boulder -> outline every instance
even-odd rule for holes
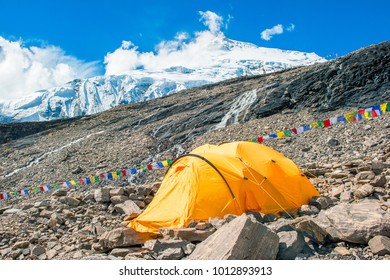
[[[383,210],[390,206],[388,202],[381,202],[377,200],[366,199],[354,204],[350,204],[342,203],[326,210],[321,211],[315,221],[328,232],[331,238],[335,241],[344,241],[361,244],[367,244],[371,238],[377,235],[390,236],[390,211]]]
[[[179,260],[185,256],[185,255],[182,249],[180,248],[168,248],[159,254],[156,259],[159,260]]]
[[[326,209],[331,205],[333,204],[333,200],[330,197],[326,196],[313,196],[308,204],[314,206],[319,209],[321,210]]]
[[[298,208],[298,213],[300,216],[307,215],[313,215],[318,214],[320,210],[315,206],[311,205],[302,205],[302,206]]]
[[[303,249],[306,243],[305,242],[303,235],[299,233],[296,231],[284,231],[278,233],[279,239],[279,251],[277,255],[277,259],[288,260],[293,260]]]
[[[111,196],[110,201],[114,204],[119,204],[124,202],[130,199],[126,196],[124,195],[113,195],[115,196]]]
[[[198,245],[188,259],[195,260],[244,260],[248,259],[257,260],[271,260],[275,259],[279,248],[279,238],[276,233],[275,233],[259,222],[251,215],[243,214],[232,221],[226,224],[219,229],[212,235]]]
[[[183,257],[184,253],[184,252],[191,253],[193,249],[194,245],[188,241],[179,239],[153,239],[155,240],[150,240],[145,242],[144,247],[145,248],[159,254],[168,250],[169,249],[178,249],[183,252],[181,253]]]
[[[373,186],[369,184],[364,184],[366,185],[360,186],[354,191],[354,195],[356,199],[362,199],[369,196],[374,193],[374,188]]]
[[[145,243],[145,242],[152,237],[151,234],[145,233],[139,233],[129,228],[119,228],[103,233],[99,238],[99,248],[98,246],[99,251],[107,251],[114,248],[127,247],[137,245],[141,245]]]
[[[356,174],[355,178],[357,181],[366,180],[371,180],[375,178],[375,173],[371,171],[363,171]]]
[[[134,213],[136,214],[140,214],[141,212],[141,210],[136,203],[131,200],[128,200],[123,203],[117,204],[115,206],[115,211],[122,214],[129,215],[130,215]]]
[[[110,188],[106,187],[101,187],[103,188],[97,189],[95,190],[94,194],[94,198],[96,202],[102,202],[100,203],[110,202]]]
[[[369,240],[368,244],[373,253],[381,256],[390,254],[390,238],[385,236],[376,236]]]
[[[377,176],[371,181],[371,185],[375,187],[384,187],[386,184],[387,183],[386,176],[382,174],[382,175]]]
[[[328,233],[311,218],[307,217],[301,217],[296,219],[291,223],[294,228],[312,241],[318,244],[322,244],[326,243]]]
[[[168,238],[178,238],[192,242],[196,242],[203,241],[213,234],[215,232],[215,228],[211,227],[210,228],[203,230],[199,230],[195,228],[163,228],[158,231],[165,237]]]

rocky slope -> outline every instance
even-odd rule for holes
[[[389,207],[390,175],[390,113],[382,116],[349,124],[337,124],[331,127],[313,129],[302,134],[278,140],[269,140],[264,143],[287,155],[304,170],[323,196],[302,207],[296,216],[279,218],[254,214],[196,223],[186,233],[165,231],[166,240],[154,240],[134,239],[132,234],[119,226],[128,213],[140,211],[150,202],[163,176],[163,170],[150,171],[121,180],[101,182],[92,186],[83,186],[0,201],[0,251],[2,258],[25,259],[31,258],[48,259],[162,259],[205,258],[201,249],[210,236],[216,243],[232,225],[237,229],[242,225],[253,227],[254,231],[267,232],[274,247],[270,249],[273,253],[262,258],[331,259],[388,259],[387,239],[390,235]],[[309,123],[388,101],[390,95],[389,83],[390,43],[386,42],[359,51],[330,62],[263,76],[236,79],[181,92],[167,97],[133,105],[121,106],[106,112],[57,124],[48,123],[48,129],[24,138],[12,133],[13,125],[2,126],[1,136],[7,134],[12,141],[4,140],[0,148],[0,192],[64,181],[175,157],[202,144],[249,139],[283,129]],[[174,236],[181,237],[182,241],[169,238]],[[248,245],[240,244],[242,251]]]

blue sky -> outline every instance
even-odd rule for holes
[[[216,1],[208,0],[178,1],[153,1],[149,0],[137,1],[112,0],[108,1],[94,0],[78,0],[58,1],[38,0],[32,1],[0,0],[0,77],[2,73],[1,59],[3,50],[13,42],[18,42],[24,53],[31,48],[44,52],[32,59],[44,60],[42,69],[61,66],[61,71],[51,72],[51,77],[59,82],[75,75],[83,77],[105,73],[104,59],[108,53],[112,53],[122,46],[122,41],[131,41],[140,53],[155,51],[159,43],[175,39],[176,34],[185,33],[195,37],[195,32],[206,30],[205,22],[200,20],[199,11],[210,11],[223,18],[219,28],[228,38],[251,43],[260,46],[308,52],[314,52],[323,57],[345,54],[366,46],[388,40],[390,36],[390,23],[389,19],[390,1],[379,0],[363,1],[266,1],[244,0]],[[272,36],[264,34],[268,28],[279,33]],[[9,68],[9,64],[3,64],[3,70]],[[48,82],[42,81],[41,86],[45,86]],[[68,69],[61,64],[71,65]],[[34,80],[37,75],[28,78]]]

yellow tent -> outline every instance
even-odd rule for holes
[[[320,194],[292,161],[276,151],[266,146],[251,142],[234,142],[217,145],[204,145],[181,157],[172,163],[154,199],[141,215],[130,222],[128,226],[139,232],[153,232],[158,233],[158,229],[164,227],[178,228],[187,226],[193,220],[206,220],[210,217],[222,217],[226,214],[233,214],[240,215],[249,210],[261,212],[278,214],[284,211],[296,211],[298,207],[309,202],[310,198]]]

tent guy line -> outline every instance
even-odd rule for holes
[[[14,191],[4,192],[0,192],[0,200],[9,199],[16,197],[29,195],[31,193],[41,193],[46,192],[63,187],[68,187],[82,185],[87,185],[104,180],[116,180],[122,177],[127,177],[141,172],[165,168],[170,166],[175,159],[169,159],[143,165],[138,165],[134,167],[101,174],[69,181],[35,187]],[[273,139],[279,139],[292,136],[295,134],[301,134],[314,128],[326,128],[339,123],[345,124],[360,121],[364,119],[369,119],[380,116],[386,113],[390,112],[390,102],[384,103],[367,108],[347,113],[321,121],[313,122],[313,123],[281,131],[277,130],[276,132],[267,135],[245,140],[245,141],[250,142],[262,143],[266,140]]]

